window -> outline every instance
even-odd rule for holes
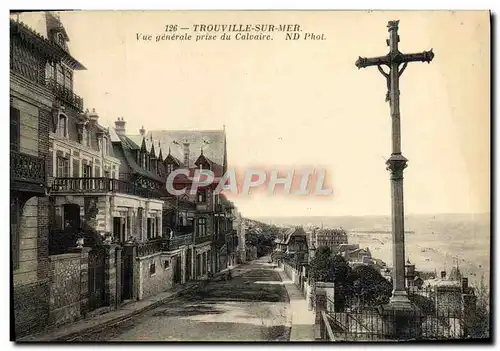
[[[63,35],[61,33],[57,33],[55,36],[56,42],[58,45],[64,48],[65,46],[65,41]]]
[[[19,229],[20,207],[18,198],[11,196],[11,206],[10,210],[11,216],[11,226],[10,230],[11,236],[11,253],[13,269],[19,268],[20,245],[19,244]]]
[[[92,165],[88,165],[88,164],[83,166],[83,178],[91,178],[92,176]]]
[[[154,275],[156,272],[156,266],[155,262],[152,262],[150,265],[150,275]]]
[[[170,265],[170,261],[169,260],[165,260],[164,263],[164,269],[168,269]]]
[[[64,73],[63,68],[62,66],[58,64],[56,67],[56,79],[57,83],[63,86],[64,86]]]
[[[69,90],[72,90],[72,85],[73,75],[72,71],[68,68],[64,68],[64,87]]]
[[[102,140],[102,150],[104,155],[107,155],[108,153],[108,147],[107,138],[103,137]]]
[[[14,151],[19,151],[20,139],[20,111],[17,109],[11,106],[10,109],[10,142],[11,150]]]
[[[58,124],[57,135],[60,137],[66,137],[67,135],[67,117],[63,115],[60,115],[59,118]]]
[[[91,134],[89,130],[85,128],[84,129],[84,144],[85,146],[90,148],[91,146]]]
[[[167,166],[167,174],[171,174],[169,173],[173,172],[174,168],[174,165],[172,163],[168,163]]]
[[[152,218],[147,218],[147,238],[148,240],[153,238],[152,225]]]
[[[198,236],[205,236],[206,234],[206,218],[202,217],[203,218],[198,218]]]
[[[47,63],[46,68],[46,80],[49,81],[53,79],[54,79],[55,75],[55,69],[54,64],[50,63]]]
[[[57,159],[57,177],[62,178],[70,177],[69,176],[69,160],[61,156],[58,156]]]
[[[104,173],[104,178],[110,178],[110,172],[107,170],[105,170]]]
[[[200,190],[198,193],[198,201],[199,203],[203,203],[206,202],[206,190]]]

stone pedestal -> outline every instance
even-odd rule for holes
[[[382,306],[379,310],[383,323],[383,338],[387,338],[393,340],[413,340],[419,338],[422,334],[422,327],[423,315],[419,308],[411,303],[407,303],[404,299],[402,301],[392,300],[389,304]]]

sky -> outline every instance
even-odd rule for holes
[[[129,12],[86,11],[61,13],[61,19],[70,37],[69,50],[88,70],[75,73],[75,91],[84,98],[86,107],[97,110],[102,125],[111,125],[120,116],[127,122],[127,132],[137,134],[141,125],[148,129],[225,129],[227,134],[228,166],[242,169],[257,164],[268,169],[276,168],[299,169],[308,166],[326,170],[334,195],[326,197],[265,196],[235,197],[234,201],[244,216],[317,216],[390,214],[391,206],[389,173],[385,168],[385,161],[391,154],[391,123],[389,105],[385,100],[386,81],[375,67],[359,70],[353,65],[359,56],[378,56],[387,54],[387,21],[399,19],[400,51],[407,53],[433,49],[436,56],[431,63],[410,63],[400,80],[402,143],[403,155],[409,160],[404,182],[405,213],[411,214],[490,212],[490,29],[488,12],[433,11],[375,12],[320,11],[184,12]],[[191,28],[195,24],[299,24],[304,33],[323,33],[326,39],[319,41],[285,41],[283,33],[275,33],[273,41],[137,41],[136,33],[163,34],[165,25],[172,24]]]

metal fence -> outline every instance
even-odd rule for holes
[[[377,341],[398,340],[402,341],[417,340],[456,340],[468,338],[474,326],[469,323],[461,310],[456,308],[442,309],[444,308],[426,310],[419,307],[413,310],[404,312],[386,309],[382,306],[374,307],[353,308],[349,307],[342,312],[331,312],[335,303],[331,300],[327,299],[323,310],[317,312],[321,314],[319,319],[321,335],[321,339],[327,341]],[[314,304],[316,299],[313,294]]]

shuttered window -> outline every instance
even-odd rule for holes
[[[19,151],[20,139],[20,111],[17,109],[11,106],[10,109],[10,142],[11,150],[14,151]]]
[[[11,226],[10,230],[11,234],[11,254],[13,269],[17,269],[19,266],[20,247],[19,242],[19,228],[20,210],[19,201],[17,197],[11,196],[11,209],[10,207],[11,214]]]

